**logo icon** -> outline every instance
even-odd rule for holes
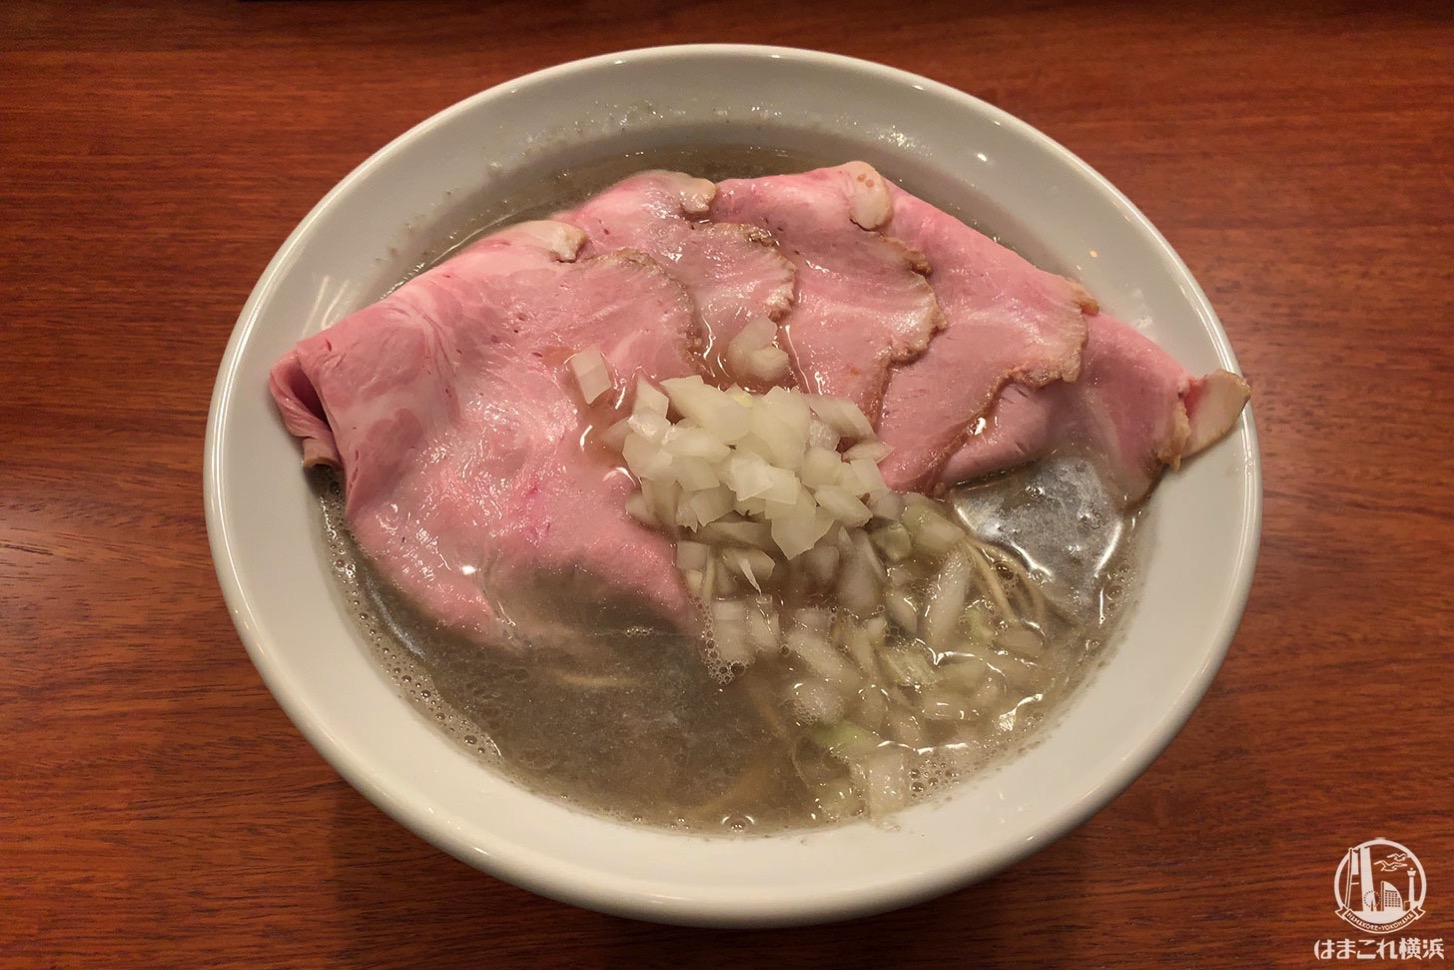
[[[1400,844],[1387,839],[1375,838],[1348,849],[1336,871],[1333,891],[1338,904],[1337,915],[1353,926],[1372,933],[1385,934],[1398,931],[1422,917],[1426,886],[1423,867],[1412,851]]]

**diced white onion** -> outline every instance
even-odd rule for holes
[[[769,504],[775,503],[786,504],[798,502],[803,492],[800,481],[789,469],[777,467],[767,466],[765,488],[755,496],[740,496],[744,498],[759,497]]]
[[[770,597],[758,597],[747,613],[746,626],[748,642],[762,655],[778,649],[780,645],[780,634],[779,619],[775,604]]]
[[[859,700],[851,716],[855,723],[875,732],[881,732],[888,708],[888,702],[883,690],[873,684],[859,691]]]
[[[749,664],[755,659],[757,651],[749,644],[747,637],[747,606],[739,601],[723,600],[711,603],[711,627],[713,644],[721,660],[727,663]]]
[[[919,706],[924,718],[933,721],[943,721],[964,720],[971,714],[971,709],[966,695],[961,691],[945,684],[935,684],[924,688],[919,697]]]
[[[852,817],[860,811],[861,798],[848,780],[834,780],[813,785],[813,797],[819,809],[827,819],[842,820]]]
[[[974,710],[981,714],[986,714],[998,707],[1003,699],[1003,689],[997,679],[987,677],[984,682],[970,697],[970,701]]]
[[[772,519],[771,530],[773,538],[787,559],[791,561],[810,549],[829,531],[834,521],[830,515],[818,507],[804,490],[803,496],[789,513],[773,517],[773,510],[770,504],[767,515]]]
[[[785,388],[775,387],[762,396],[761,403],[766,406],[773,418],[789,427],[798,440],[805,442],[813,417],[811,408],[805,395]],[[800,445],[800,450],[807,445]]]
[[[777,467],[797,470],[803,461],[811,415],[801,395],[779,388],[773,388],[753,408],[750,423],[751,436],[762,445],[762,453]]]
[[[864,626],[856,624],[850,624],[845,631],[844,638],[844,647],[863,673],[871,677],[877,667],[874,660],[874,646],[870,638],[868,630]]]
[[[727,458],[731,450],[728,445],[702,428],[675,425],[665,432],[661,440],[662,448],[676,458],[696,458],[715,463]]]
[[[641,493],[658,521],[663,525],[677,524],[677,511],[680,499],[680,487],[672,480],[663,479],[655,481],[643,480]]]
[[[691,457],[677,457],[671,460],[670,473],[687,491],[700,491],[716,488],[720,483],[718,476],[712,464],[704,459]]]
[[[892,523],[870,532],[870,538],[874,545],[885,558],[891,562],[898,563],[908,558],[912,551],[912,539],[905,527],[898,523]]]
[[[688,506],[695,521],[690,523],[680,522],[684,527],[699,528],[713,522],[732,511],[733,499],[731,491],[724,486],[717,487],[691,493],[683,497],[683,502]]]
[[[886,583],[888,578],[887,570],[875,551],[874,547],[867,535],[861,531],[854,531],[851,535],[851,545],[857,557],[867,564],[871,569],[880,583]]]
[[[627,436],[631,431],[629,419],[624,419],[614,423],[595,433],[595,439],[597,443],[611,451],[619,453],[623,448]]]
[[[592,403],[613,386],[614,382],[605,359],[597,347],[589,347],[573,355],[566,361],[573,374],[586,404]]]
[[[908,761],[908,749],[898,745],[885,745],[876,749],[866,756],[863,761],[854,765],[854,775],[862,790],[870,818],[880,820],[905,806],[910,796]]]
[[[1044,644],[1042,638],[1033,630],[1022,628],[1017,628],[1000,633],[996,638],[996,644],[1021,656],[1033,660],[1038,658],[1042,653]]]
[[[826,681],[842,693],[851,692],[859,679],[849,661],[835,649],[823,634],[801,627],[788,632],[785,638],[785,644],[790,653],[798,657],[812,672]]]
[[[867,503],[875,517],[891,521],[898,521],[902,516],[904,508],[904,500],[899,494],[890,490],[886,490],[868,499]]]
[[[701,538],[708,541],[731,545],[748,546],[771,552],[777,548],[772,539],[769,523],[750,521],[729,521],[724,518],[713,522],[704,527],[699,533]]]
[[[800,475],[804,485],[814,489],[836,484],[842,463],[838,453],[830,448],[815,446],[810,447],[803,459]]]
[[[660,524],[642,492],[637,492],[628,498],[625,506],[627,513],[640,522],[649,526],[655,526]]]
[[[734,510],[744,516],[760,519],[766,516],[766,501],[760,498],[752,498],[750,499],[739,499],[734,504]]]
[[[836,453],[840,440],[840,435],[824,421],[815,417],[810,425],[808,437],[810,445],[831,450]]]
[[[774,345],[752,352],[747,358],[743,367],[742,375],[762,383],[776,383],[787,377],[790,370],[790,361],[787,353]]]
[[[774,345],[778,331],[777,324],[767,317],[757,317],[747,323],[733,340],[729,342],[726,351],[726,363],[729,370],[740,379],[755,376],[752,372],[754,355],[768,349],[777,350]]]
[[[837,573],[840,556],[840,551],[835,543],[820,542],[803,555],[803,561],[811,576],[820,584],[827,585],[833,582]]]
[[[635,435],[654,445],[661,445],[667,433],[672,427],[671,422],[663,415],[650,411],[634,413],[628,420],[628,426]]]
[[[861,616],[875,612],[883,604],[883,588],[872,567],[859,556],[851,556],[842,566],[836,591],[839,602],[847,609]]]
[[[918,623],[918,612],[913,600],[909,593],[899,590],[890,590],[885,598],[885,605],[888,616],[901,628],[910,633],[916,632]]]
[[[862,728],[848,721],[842,721],[834,725],[820,727],[812,731],[810,736],[830,756],[851,766],[864,758],[883,743],[883,739],[878,735]]]
[[[827,684],[816,679],[808,678],[794,685],[792,689],[792,703],[794,718],[803,724],[834,724],[844,716],[845,702],[842,694]]]
[[[867,506],[846,489],[835,485],[828,485],[814,490],[814,498],[817,503],[837,520],[850,527],[857,527],[866,524],[873,515]]]
[[[652,412],[664,417],[668,416],[669,409],[669,401],[665,394],[642,378],[638,380],[633,408],[633,413]]]
[[[712,573],[714,582],[710,594],[723,599],[734,597],[737,592],[737,585],[733,577],[733,573],[723,568],[715,568]]]
[[[887,567],[887,581],[889,586],[899,588],[907,587],[914,582],[915,576],[914,572],[907,567],[895,564]]]
[[[769,500],[763,497],[763,518],[770,522],[783,518],[810,516],[817,507],[810,492],[799,486],[787,500]]]
[[[951,639],[963,615],[968,588],[975,569],[962,547],[956,547],[949,552],[934,582],[925,611],[921,632],[925,641],[934,651],[949,648]]]
[[[799,627],[823,634],[827,634],[831,628],[833,618],[830,610],[820,607],[802,607],[792,612],[791,617],[793,627]]]
[[[941,682],[956,687],[962,691],[971,693],[976,690],[984,683],[989,671],[988,664],[981,658],[971,655],[959,655],[940,664]]]
[[[717,543],[721,545],[750,547],[772,554],[781,552],[772,538],[770,523],[758,521],[733,521],[730,514],[704,527],[700,534],[704,540]]]
[[[822,395],[807,395],[807,402],[817,416],[841,436],[856,439],[872,437],[874,432],[871,424],[861,410],[849,400],[838,397]]]
[[[669,379],[662,382],[662,387],[679,413],[711,432],[724,442],[730,444],[739,440],[747,434],[750,428],[750,411],[748,407],[718,388],[708,385],[698,376]]]
[[[855,491],[855,494],[871,497],[881,494],[888,489],[877,464],[873,461],[866,459],[856,459],[847,463],[854,477],[861,486],[861,491]]]
[[[704,570],[710,555],[710,548],[703,543],[686,540],[679,540],[676,549],[676,564],[680,570]]]
[[[1012,655],[999,655],[994,658],[993,664],[999,671],[1006,684],[1017,691],[1032,690],[1041,679],[1036,664]]]
[[[861,460],[868,460],[878,464],[892,451],[892,447],[876,439],[861,441],[848,449],[844,453],[844,459],[848,461]]]
[[[622,454],[627,466],[636,477],[644,482],[663,478],[669,473],[671,465],[670,456],[648,440],[635,434],[629,434],[624,442]]]
[[[773,573],[775,564],[771,556],[761,550],[753,549],[734,549],[724,550],[721,555],[724,563],[746,579],[751,586],[760,593],[762,589],[761,583],[767,581]]]
[[[744,602],[732,600],[734,601],[716,601],[711,604],[711,613],[714,624],[729,623],[745,623],[749,605]]]
[[[929,504],[922,502],[913,502],[905,510],[903,520],[917,547],[932,555],[943,555],[963,540],[964,532],[958,525],[941,515]]]
[[[739,451],[731,455],[726,461],[723,472],[723,480],[733,491],[738,500],[743,500],[760,497],[770,489],[773,483],[772,476],[772,467],[765,458],[755,453]]]
[[[920,748],[925,746],[927,740],[923,727],[915,716],[899,707],[889,707],[884,718],[884,735],[893,740],[912,748]]]
[[[879,655],[885,672],[893,683],[906,687],[922,688],[936,681],[938,676],[937,671],[923,651],[922,645],[915,643],[907,643],[897,646],[892,646],[885,649]]]

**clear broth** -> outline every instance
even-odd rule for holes
[[[641,627],[581,628],[571,650],[489,649],[423,616],[376,575],[353,544],[343,516],[342,488],[331,473],[315,473],[334,570],[373,655],[412,706],[483,763],[536,792],[629,822],[704,833],[772,832],[828,824],[794,763],[805,731],[794,724],[788,696],[801,671],[786,658],[764,658],[724,685],[707,664],[700,639]],[[1115,512],[1086,460],[1059,457],[996,480],[951,492],[950,503],[979,538],[1010,535],[999,547],[1029,563],[1042,588],[1060,607],[1044,630],[1046,646],[1037,661],[1028,665],[1004,654],[984,658],[1016,678],[993,713],[972,724],[926,722],[926,748],[950,744],[960,756],[914,778],[914,796],[924,797],[1021,747],[1103,656],[1134,580],[1135,518]],[[1065,501],[1067,495],[1091,496],[1090,512]],[[1027,520],[1037,520],[1042,528],[1024,530]]]

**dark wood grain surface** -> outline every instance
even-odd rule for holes
[[[1454,943],[1454,349],[1454,8],[1443,4],[1128,3],[702,3],[598,0],[578,3],[11,3],[0,6],[0,966],[745,966],[1245,966],[1313,964],[1315,940],[1359,937],[1333,914],[1333,871],[1347,845],[1386,835],[1416,850],[1429,876],[1428,915],[1407,933]],[[760,42],[819,47],[918,71],[993,101],[1068,145],[1126,192],[1171,239],[1215,303],[1254,387],[1265,466],[1265,537],[1249,608],[1224,668],[1185,730],[1140,781],[1075,833],[987,882],[906,911],[832,927],[766,932],[706,932],[628,922],[546,901],[472,870],[408,834],[343,783],[291,726],[253,671],[228,618],[209,562],[200,491],[202,440],[212,380],[239,308],[277,245],[324,192],[377,147],[434,112],[501,79],[581,56],[661,42]]]

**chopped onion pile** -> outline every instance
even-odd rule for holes
[[[715,664],[729,676],[772,654],[784,658],[794,672],[784,706],[806,733],[808,754],[796,763],[824,813],[834,817],[864,813],[878,820],[906,804],[913,793],[964,770],[994,734],[1012,729],[1021,703],[1037,699],[1049,676],[1040,663],[1043,615],[1028,623],[1022,616],[1036,613],[1038,589],[1006,558],[971,538],[943,504],[918,494],[899,495],[886,487],[877,464],[888,452],[861,411],[846,400],[775,387],[760,395],[735,387],[724,390],[692,377],[638,384],[632,416],[607,430],[601,440],[617,444],[640,489],[627,504],[632,516],[675,537],[677,565],[708,616]]]
[[[894,503],[876,463],[885,454],[865,416],[849,401],[775,387],[760,396],[736,387],[724,391],[693,376],[662,381],[663,394],[644,381],[639,384],[633,414],[627,419],[621,454],[642,488],[628,510],[641,521],[680,534],[705,534],[703,538],[752,548],[788,562],[814,549],[836,526],[861,527],[873,517],[873,504]],[[729,567],[757,589],[761,579],[739,555]],[[703,584],[696,592],[706,596],[720,590]],[[772,571],[764,556],[752,561]]]

